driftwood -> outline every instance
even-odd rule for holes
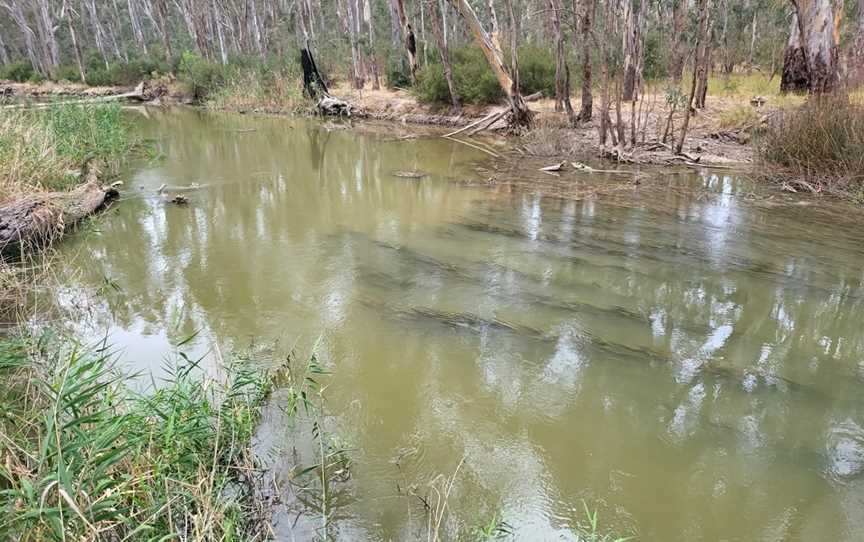
[[[85,218],[96,212],[119,195],[115,186],[104,186],[99,182],[100,168],[91,162],[84,167],[82,174],[85,180],[83,184],[68,192],[49,192],[30,195],[0,205],[0,255],[4,258],[17,255],[24,249],[33,246],[41,246],[57,239]]]
[[[146,91],[144,82],[141,82],[135,89],[129,92],[119,94],[89,98],[56,102],[14,104],[1,106],[0,109],[36,109],[50,107],[56,105],[80,105],[125,100],[141,102],[153,99],[157,94],[151,94]]]
[[[321,98],[316,105],[317,112],[321,115],[326,116],[341,116],[350,117],[352,113],[352,109],[349,103],[343,100],[328,95]]]

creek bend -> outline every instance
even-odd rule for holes
[[[306,352],[315,347],[321,364],[333,373],[327,388],[328,427],[351,449],[351,475],[331,487],[331,535],[340,540],[425,540],[426,521],[421,503],[406,493],[439,475],[450,476],[464,456],[448,505],[454,512],[445,534],[500,512],[520,540],[573,540],[586,503],[612,531],[644,540],[855,540],[864,529],[864,355],[864,233],[824,213],[794,206],[751,206],[740,195],[752,189],[728,177],[694,174],[674,182],[702,186],[702,192],[674,191],[647,201],[566,200],[462,185],[487,154],[443,139],[400,140],[387,133],[363,134],[309,120],[245,117],[180,109],[132,116],[136,129],[153,140],[164,159],[130,167],[123,201],[90,232],[63,244],[76,268],[58,295],[64,307],[79,314],[74,331],[95,341],[105,335],[129,370],[158,376],[166,357],[181,350],[214,371],[220,351],[278,339]],[[258,436],[260,455],[278,476],[287,476],[295,455],[305,452],[295,432],[280,426],[276,404]],[[295,496],[286,496],[273,525],[280,539],[308,540],[316,531],[315,509]],[[195,185],[186,207],[168,204],[156,192],[159,187]],[[423,170],[422,179],[393,176],[397,170]]]

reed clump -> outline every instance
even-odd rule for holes
[[[115,104],[88,105],[56,104],[45,108],[0,110],[0,203],[16,197],[41,191],[66,189],[75,185],[80,178],[79,169],[85,160],[97,158],[109,164],[114,164],[124,159],[135,146],[134,139],[130,136],[119,105]]]
[[[29,343],[23,339],[0,342],[0,376],[5,384],[0,390],[0,457],[0,538],[14,540],[163,540],[226,541],[262,538],[268,525],[267,508],[256,499],[256,467],[250,445],[264,403],[272,388],[270,375],[240,359],[226,367],[224,380],[206,376],[191,362],[176,366],[158,390],[144,396],[128,388],[105,351],[89,352],[77,347],[60,347],[50,342]]]
[[[780,110],[770,119],[768,125],[761,133],[757,142],[759,154],[766,168],[763,175],[783,183],[789,190],[831,193],[864,202],[864,102],[858,98],[842,96],[813,96],[802,107]]]

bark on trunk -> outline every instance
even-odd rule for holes
[[[639,0],[638,9],[634,4],[634,0],[629,0],[624,5],[624,18],[625,22],[622,47],[624,55],[624,79],[622,100],[630,102],[636,98],[636,91],[640,84],[642,76],[643,58],[643,46],[642,29],[648,4],[647,0]]]
[[[583,0],[583,10],[579,27],[582,43],[582,91],[580,111],[577,119],[582,122],[590,122],[593,112],[592,73],[591,47],[590,40],[593,22],[596,10],[596,0]],[[575,0],[574,1],[574,14],[576,11]]]
[[[564,9],[558,0],[548,0],[550,15],[555,42],[556,62],[555,80],[556,102],[556,111],[564,110],[567,114],[570,124],[575,125],[577,121],[570,99],[570,92],[569,69],[566,62],[566,57],[563,33],[561,27],[561,18],[560,13]]]
[[[10,61],[7,50],[7,47],[4,41],[2,32],[2,28],[0,28],[0,65],[7,65]]]
[[[403,0],[392,0],[394,8],[400,24],[404,46],[407,53],[412,81],[416,81],[417,63],[417,58],[416,41],[412,26],[409,22],[405,10]]]
[[[709,33],[708,28],[708,13],[710,9],[710,0],[699,0],[699,32],[697,38],[696,52],[694,56],[694,72],[692,78],[691,86],[687,104],[679,138],[675,148],[675,152],[680,155],[683,151],[683,147],[686,137],[698,80],[704,67],[701,62],[704,55],[704,50]]]
[[[68,3],[64,1],[61,17],[65,17],[72,44],[73,51],[79,72],[80,79],[83,84],[86,84],[86,74],[83,62],[80,48],[74,24],[74,15],[76,14],[74,10]]]
[[[457,111],[461,109],[461,103],[459,94],[454,81],[448,46],[446,41],[439,11],[440,7],[438,0],[424,0],[425,5],[431,28],[442,63],[445,78],[453,107]]]
[[[809,92],[813,94],[828,93],[832,92],[839,86],[839,33],[842,14],[842,6],[835,6],[832,0],[792,0],[792,4],[795,9],[801,47],[806,64]],[[786,70],[784,61],[784,75]]]
[[[687,14],[687,8],[688,4],[687,0],[676,0],[673,8],[672,27],[672,33],[673,37],[672,46],[672,50],[668,69],[670,77],[676,82],[680,82],[683,73],[684,61],[684,30]]]
[[[309,49],[303,48],[300,52],[301,65],[303,72],[303,81],[304,89],[309,97],[313,99],[319,99],[323,97],[329,96],[329,91],[317,68],[313,55]]]
[[[809,89],[809,71],[804,50],[801,44],[801,40],[800,27],[797,19],[797,15],[793,14],[790,29],[790,36],[784,54],[783,69],[780,88],[782,93],[794,93],[807,92]]]
[[[498,81],[500,86],[507,97],[510,108],[510,117],[509,121],[511,128],[518,129],[530,126],[532,117],[531,113],[523,99],[516,84],[517,77],[511,76],[504,62],[503,55],[498,37],[498,30],[497,21],[493,10],[493,29],[491,35],[483,28],[478,17],[466,0],[448,0],[465,21],[477,44],[483,52]]]
[[[69,192],[56,192],[32,195],[0,205],[0,257],[14,257],[22,251],[41,246],[57,239],[85,218],[100,210],[105,204],[115,198],[118,194],[114,188],[103,186],[98,179],[99,171],[97,167],[87,167],[84,184]]]

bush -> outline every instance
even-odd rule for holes
[[[778,169],[776,177],[792,185],[814,191],[825,190],[864,199],[864,103],[843,97],[811,97],[804,106],[778,112],[758,139],[758,149],[762,160]]]
[[[413,90],[419,101],[426,103],[450,103],[451,99],[448,86],[443,71],[443,66],[439,63],[429,63],[418,71],[416,83]]]
[[[402,58],[401,53],[397,55],[390,55],[387,62],[386,71],[386,79],[388,88],[409,88],[411,85],[410,71],[405,62]]]
[[[482,51],[474,47],[469,46],[456,49],[451,52],[454,82],[463,102],[470,104],[485,104],[498,103],[504,98],[504,94]],[[555,65],[551,52],[532,46],[527,46],[520,49],[520,89],[523,94],[530,94],[541,91],[548,96],[554,95],[555,87]],[[418,80],[414,90],[419,101],[429,103],[450,103],[450,97],[443,71],[443,67],[438,59],[437,52],[433,52],[431,57],[436,59],[418,72]]]
[[[26,82],[34,75],[35,71],[29,62],[21,61],[17,61],[0,68],[0,79],[6,79],[18,82]]]
[[[224,67],[218,64],[205,59],[196,54],[186,51],[181,56],[177,71],[177,74],[180,80],[189,85],[190,90],[196,99],[202,99],[224,83]]]
[[[551,50],[533,46],[525,46],[519,49],[519,65],[520,91],[525,95],[541,92],[547,97],[555,95],[555,62]]]

